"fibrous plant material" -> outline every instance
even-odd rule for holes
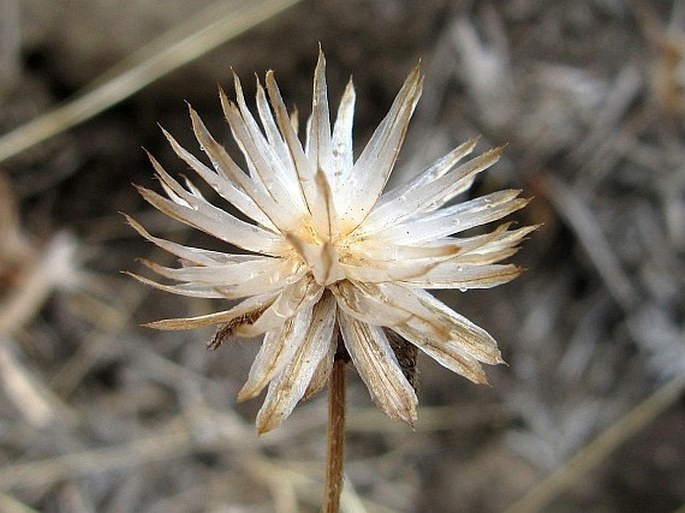
[[[52,294],[59,290],[74,290],[85,283],[86,275],[79,267],[78,252],[79,244],[71,234],[58,233],[41,247],[27,236],[22,229],[15,194],[4,174],[0,173],[0,259],[0,386],[30,426],[45,427],[57,418],[55,405],[61,403],[56,395],[21,362],[15,338],[37,313]]]
[[[189,109],[194,133],[212,165],[212,170],[165,132],[174,152],[208,184],[248,219],[239,218],[209,202],[189,179],[179,184],[154,157],[150,157],[167,197],[139,186],[139,191],[148,202],[168,216],[211,235],[228,245],[225,252],[189,247],[155,237],[132,218],[128,221],[142,236],[180,259],[181,266],[175,269],[144,260],[146,267],[177,284],[166,284],[135,275],[141,281],[165,291],[192,297],[243,300],[230,309],[190,318],[168,319],[150,323],[151,327],[174,330],[219,325],[218,332],[210,347],[217,348],[230,337],[265,337],[238,400],[254,399],[268,385],[266,399],[256,418],[259,434],[277,428],[300,401],[323,389],[342,361],[352,362],[375,402],[390,418],[414,425],[418,400],[414,384],[415,347],[449,369],[479,384],[488,382],[481,364],[503,363],[495,340],[485,331],[432,296],[426,289],[455,289],[488,288],[508,282],[522,273],[518,266],[499,263],[515,253],[519,242],[536,227],[511,229],[511,223],[502,224],[487,234],[454,235],[496,221],[526,205],[518,190],[503,190],[457,204],[451,201],[471,186],[476,176],[500,159],[500,147],[461,163],[474,149],[478,140],[468,141],[424,169],[407,183],[383,192],[396,160],[412,114],[421,93],[423,80],[417,66],[408,76],[389,111],[358,158],[354,160],[352,136],[355,92],[351,81],[343,93],[335,123],[331,126],[323,56],[320,52],[314,76],[312,112],[307,124],[304,146],[297,137],[297,119],[288,113],[272,71],[266,74],[266,89],[258,81],[256,100],[261,127],[247,106],[239,79],[235,77],[236,103],[221,90],[221,103],[232,134],[247,161],[247,174],[211,135],[196,112]],[[341,374],[334,373],[332,393],[341,385]],[[331,418],[343,418],[333,411]]]
[[[260,0],[235,4],[218,1],[199,13],[177,28],[159,38],[140,50],[96,80],[81,95],[0,137],[0,163],[16,155],[95,116],[104,110],[120,102],[161,77],[182,66],[294,4],[300,0]],[[9,63],[5,64],[5,47],[17,45],[3,45],[0,54],[0,78]],[[3,22],[10,26],[13,17],[3,11]],[[6,11],[13,11],[13,2],[8,2]],[[10,33],[5,29],[0,35]]]

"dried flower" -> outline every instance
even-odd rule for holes
[[[307,126],[304,148],[297,136],[297,120],[289,115],[271,70],[266,75],[266,91],[258,81],[256,99],[261,128],[247,107],[239,79],[235,76],[236,104],[220,91],[221,103],[233,136],[243,153],[249,173],[244,172],[210,134],[193,108],[189,108],[194,133],[212,165],[212,170],[164,132],[176,154],[227,201],[243,213],[247,221],[212,205],[188,179],[184,186],[170,176],[154,158],[150,158],[168,198],[139,186],[139,191],[148,202],[168,216],[208,234],[247,253],[218,252],[186,246],[155,237],[134,220],[128,221],[142,236],[180,259],[181,268],[171,268],[145,261],[150,269],[177,284],[163,284],[136,275],[142,282],[175,294],[205,298],[243,299],[233,308],[197,317],[156,321],[149,326],[162,329],[186,329],[219,324],[220,328],[210,347],[217,348],[228,336],[265,337],[238,400],[256,397],[268,384],[268,392],[256,419],[259,433],[276,428],[301,400],[325,387],[335,359],[349,356],[377,405],[391,418],[414,424],[418,399],[412,385],[414,345],[449,369],[477,383],[487,382],[481,363],[502,363],[494,338],[424,290],[487,288],[513,280],[522,270],[515,265],[498,263],[516,252],[516,246],[533,228],[510,229],[506,223],[486,234],[457,238],[452,235],[499,219],[527,205],[516,190],[505,190],[452,205],[451,200],[469,188],[477,174],[498,161],[502,148],[496,148],[457,166],[475,148],[476,140],[466,142],[423,170],[410,182],[383,193],[423,86],[418,66],[410,73],[389,111],[356,161],[353,157],[352,133],[355,92],[351,80],[342,96],[335,124],[331,127],[325,77],[325,59],[320,52],[314,76],[312,113]]]

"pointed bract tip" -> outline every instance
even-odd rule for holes
[[[278,426],[273,424],[272,422],[266,423],[262,422],[258,422],[256,425],[256,431],[258,436],[262,436],[271,431]]]
[[[508,143],[506,143],[493,148],[487,152],[485,153],[489,153],[495,156],[498,161],[501,157],[505,149],[508,145]]]
[[[289,413],[283,411],[275,404],[271,404],[270,407],[266,407],[266,412],[264,405],[257,415],[256,427],[258,435],[262,435],[279,427],[289,415]]]
[[[273,70],[270,69],[266,71],[265,78],[265,82],[267,85],[271,82],[275,84],[275,74]]]
[[[409,76],[418,83],[418,82],[423,80],[423,76],[421,73],[421,60],[419,60],[410,73]]]
[[[239,76],[234,72],[236,71],[232,71],[233,75],[234,88],[237,96],[242,98],[243,94],[243,91],[241,82]]]
[[[166,330],[166,328],[161,325],[162,321],[150,321],[152,322],[142,323],[141,322],[140,326],[152,329],[161,330]]]
[[[413,406],[403,411],[397,411],[393,412],[393,415],[390,415],[393,420],[399,421],[403,423],[409,427],[412,431],[416,431],[416,423],[418,419],[418,413],[417,415],[416,405],[411,405]]]
[[[128,214],[124,212],[120,211],[117,212],[125,218],[127,224],[133,227],[136,226],[140,226],[140,224]]]
[[[325,57],[324,59],[323,54],[320,54],[319,60],[317,62],[316,67],[314,73],[314,84],[316,88],[316,84],[324,80],[325,80],[326,64]]]
[[[167,331],[180,331],[193,329],[197,327],[196,323],[192,322],[192,319],[178,318],[172,319],[163,319],[142,324],[140,325],[148,328]]]
[[[243,387],[238,393],[236,397],[236,401],[240,403],[251,399],[255,397],[259,394],[249,393]]]

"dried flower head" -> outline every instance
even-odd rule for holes
[[[325,387],[335,358],[350,358],[377,405],[391,418],[414,424],[418,399],[412,384],[415,347],[444,366],[479,384],[487,381],[480,363],[495,364],[503,362],[493,337],[431,295],[425,289],[452,289],[489,288],[512,280],[522,272],[516,265],[498,263],[516,252],[516,246],[533,228],[512,229],[505,223],[486,234],[458,238],[453,235],[499,219],[527,205],[516,190],[505,190],[453,205],[451,200],[469,188],[476,175],[500,159],[501,147],[459,164],[475,148],[476,140],[466,142],[423,170],[410,182],[383,193],[423,86],[418,67],[410,73],[391,107],[358,159],[354,161],[352,136],[355,93],[351,80],[342,96],[335,123],[331,128],[325,76],[325,58],[320,52],[314,76],[312,111],[303,147],[297,136],[297,120],[289,115],[271,70],[266,75],[266,91],[258,81],[256,101],[260,126],[246,104],[239,79],[235,77],[236,103],[220,92],[221,105],[234,138],[243,153],[248,169],[246,173],[211,135],[193,108],[189,109],[194,133],[211,163],[211,169],[164,132],[176,154],[246,219],[240,218],[210,203],[188,179],[183,185],[170,176],[154,158],[150,157],[167,197],[139,186],[139,191],[148,202],[167,215],[227,243],[226,253],[190,247],[155,237],[134,220],[128,221],[142,236],[180,259],[181,268],[167,268],[152,262],[144,262],[153,271],[177,284],[163,284],[138,276],[142,282],[175,294],[204,298],[243,299],[230,309],[196,317],[156,321],[149,326],[162,329],[186,329],[218,324],[220,328],[210,347],[217,348],[228,336],[265,337],[238,400],[256,397],[268,384],[268,392],[256,419],[259,433],[276,428],[301,400]],[[240,254],[231,253],[231,246],[245,251]]]

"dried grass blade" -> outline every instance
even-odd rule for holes
[[[97,79],[74,99],[21,126],[0,138],[0,163],[99,114],[108,108],[129,97],[163,76],[200,57],[209,51],[279,13],[301,0],[275,0],[245,1],[238,4],[219,0],[180,26],[172,29],[124,60]]]

